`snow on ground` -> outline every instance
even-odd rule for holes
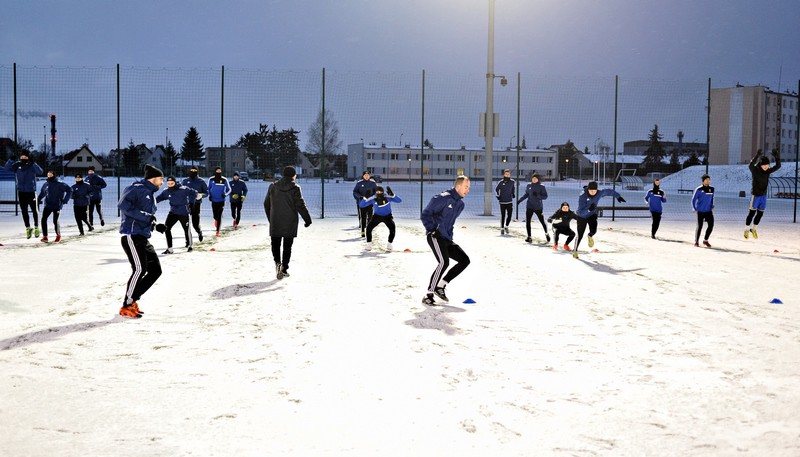
[[[562,456],[800,456],[800,323],[799,298],[800,240],[797,224],[765,217],[758,240],[742,239],[742,222],[717,224],[710,249],[694,247],[691,217],[666,214],[657,240],[649,239],[649,219],[601,219],[595,253],[583,252],[579,260],[543,244],[541,228],[534,228],[534,245],[524,243],[524,223],[514,221],[511,236],[499,236],[496,218],[464,217],[456,226],[455,237],[472,259],[470,267],[448,287],[451,304],[430,309],[420,304],[434,261],[415,217],[399,217],[395,252],[385,252],[386,228],[376,229],[376,250],[366,253],[352,217],[317,220],[297,238],[289,278],[277,281],[269,251],[268,226],[257,210],[247,213],[239,230],[208,238],[189,254],[176,227],[176,254],[161,257],[164,274],[140,302],[145,318],[129,321],[116,315],[130,269],[120,246],[116,218],[85,238],[77,238],[70,208],[64,213],[66,240],[58,245],[23,239],[19,216],[0,214],[0,260],[3,266],[0,318],[0,455],[15,456],[445,455]],[[152,241],[159,253],[165,248],[164,238],[156,233]],[[470,206],[481,191],[475,182]],[[396,208],[416,204],[411,197]]]
[[[23,238],[20,217],[0,212],[0,261],[3,266],[0,327],[0,456],[332,455],[611,455],[616,456],[799,455],[800,359],[799,287],[794,281],[800,271],[800,230],[792,221],[793,201],[772,199],[755,241],[741,238],[747,202],[737,191],[749,189],[749,178],[739,168],[709,169],[718,192],[713,249],[694,248],[690,195],[676,193],[705,171],[697,166],[663,180],[668,199],[658,241],[649,239],[649,219],[601,219],[595,252],[582,251],[580,260],[543,244],[542,230],[534,225],[534,245],[524,244],[524,223],[513,222],[511,236],[499,236],[496,218],[481,217],[483,182],[475,181],[455,233],[473,263],[448,289],[452,304],[429,309],[419,303],[434,265],[419,221],[420,183],[388,183],[405,201],[394,206],[399,229],[394,252],[385,252],[386,228],[376,229],[376,250],[366,253],[355,225],[355,214],[350,182],[326,184],[326,219],[316,219],[322,209],[319,182],[303,181],[303,189],[316,220],[296,241],[289,279],[275,280],[261,203],[267,184],[252,182],[241,228],[208,238],[191,253],[184,252],[180,228],[174,228],[176,255],[161,257],[164,274],[140,302],[146,317],[132,322],[116,315],[130,269],[118,241],[113,178],[106,193],[106,226],[80,239],[69,207],[62,214],[64,241],[57,246]],[[547,214],[564,200],[574,203],[584,181],[548,182]],[[424,183],[424,201],[450,183]],[[622,191],[630,205],[641,205],[642,191]],[[156,233],[151,240],[159,253],[165,249],[164,237]],[[211,227],[209,205],[205,204],[203,226]]]

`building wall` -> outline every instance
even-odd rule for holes
[[[242,171],[246,171],[247,161],[246,148],[232,147],[226,147],[222,148],[216,147],[209,147],[205,149],[206,157],[206,165],[210,174],[217,167],[221,167],[224,176],[231,176],[235,172]]]
[[[787,159],[794,156],[797,143],[797,125],[798,99],[797,95],[776,93],[763,86],[712,89],[711,95],[710,164],[737,164],[748,163],[758,149],[768,152],[775,148],[780,149],[783,158]]]
[[[461,173],[472,178],[482,178],[485,172],[484,165],[484,149],[472,149],[464,148],[452,149],[424,148],[424,159],[421,164],[422,151],[418,148],[390,147],[358,143],[348,145],[348,157],[346,178],[359,179],[363,171],[367,170],[388,180],[426,179],[435,180],[453,180]],[[543,180],[557,178],[556,170],[557,164],[556,152],[551,150],[528,150],[520,150],[519,177],[526,180],[535,172],[539,173]],[[512,177],[517,177],[517,149],[494,150],[493,179],[501,179],[504,168],[512,170]]]

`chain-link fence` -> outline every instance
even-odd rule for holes
[[[309,160],[297,161],[309,206],[318,218],[355,215],[352,168],[360,173],[362,164],[352,164],[342,157],[350,144],[362,144],[380,149],[385,164],[371,163],[366,167],[383,171],[383,177],[405,200],[395,210],[409,216],[417,215],[430,196],[450,186],[453,176],[439,174],[411,161],[411,155],[392,158],[392,147],[433,154],[437,151],[467,150],[466,154],[452,156],[453,168],[474,176],[467,214],[481,215],[487,188],[473,160],[485,144],[478,131],[479,114],[486,111],[486,76],[482,74],[451,74],[420,71],[388,73],[312,71],[270,71],[226,68],[164,69],[122,67],[104,68],[63,68],[2,65],[0,69],[0,137],[10,138],[0,152],[4,161],[16,152],[16,145],[30,149],[42,165],[66,175],[62,179],[72,184],[71,174],[88,164],[69,160],[84,144],[101,162],[104,177],[138,175],[142,161],[150,161],[170,174],[184,175],[186,166],[179,160],[173,165],[152,154],[171,143],[179,155],[189,128],[195,128],[206,150],[217,148],[224,156],[245,134],[257,131],[262,124],[277,131],[298,130],[297,147]],[[672,168],[665,165],[662,187],[677,200],[688,198],[685,192],[699,185],[699,175],[708,171],[721,201],[730,198],[730,219],[738,219],[749,194],[749,176],[744,165],[724,167],[703,165],[682,169],[690,151],[707,155],[710,81],[639,80],[622,78],[554,78],[546,75],[507,75],[508,85],[494,84],[494,110],[500,116],[500,128],[494,141],[496,155],[510,158],[494,169],[511,168],[523,191],[529,175],[516,173],[521,168],[513,161],[517,150],[554,150],[550,188],[554,189],[553,208],[563,200],[574,202],[583,185],[591,178],[619,188],[631,202],[647,189],[625,189],[617,179],[621,170],[640,168],[631,159],[626,142],[648,142],[656,125],[664,143],[685,145],[684,155],[676,156]],[[336,135],[335,146],[324,151],[326,180],[321,178],[321,160],[307,135],[325,107],[327,135]],[[266,165],[263,156],[251,156],[251,163],[223,167],[229,176],[234,171],[251,171],[251,177],[272,176],[281,170],[273,156]],[[796,192],[783,192],[770,207],[771,217],[794,220]],[[254,193],[245,206],[245,214],[260,215],[263,211],[255,201],[268,183],[250,179]],[[14,201],[14,182],[0,181],[0,201]],[[125,149],[142,145],[136,165],[125,162]],[[795,178],[796,162],[785,163],[777,176]],[[56,149],[52,150],[49,115],[57,115]],[[729,87],[736,83],[715,82],[718,87]],[[643,186],[649,186],[651,177],[642,177]]]

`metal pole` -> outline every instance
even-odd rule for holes
[[[711,105],[710,107],[711,87],[711,78],[708,78],[707,101],[707,132],[706,143],[707,147],[706,160],[706,164],[705,173],[708,174],[709,163],[710,161],[710,113]]]
[[[795,137],[796,142],[795,147],[795,174],[794,201],[793,218],[793,222],[796,223],[797,221],[798,188],[798,165],[800,162],[800,135]],[[800,116],[795,116],[796,120],[797,126],[796,132],[800,131]],[[800,80],[798,80],[798,94],[800,94]],[[800,97],[798,97],[798,101],[800,101]]]
[[[223,165],[227,165],[225,158],[226,152],[224,149],[224,140],[223,142],[224,134],[224,64],[221,67],[221,94],[220,117],[220,147],[222,163]],[[224,171],[227,175],[231,170],[227,170],[227,166],[225,166]]]
[[[493,150],[494,124],[493,99],[494,63],[494,18],[495,0],[489,0],[488,52],[486,77],[487,81],[486,102],[486,110],[484,122],[485,148],[485,152],[484,163],[485,167],[484,186],[484,216],[492,216],[493,193],[492,189],[493,167]]]
[[[325,160],[325,82],[325,69],[323,66],[322,71],[322,100],[321,107],[322,105],[321,120],[321,137],[320,160],[321,193],[321,218],[324,219],[325,215]]]
[[[14,143],[13,152],[15,156],[18,151],[17,124],[17,77],[16,64],[14,61],[13,66],[13,88],[14,132]],[[18,184],[15,172],[15,216],[19,214],[19,207]],[[46,141],[45,143],[45,161],[46,159]]]
[[[421,145],[420,168],[420,215],[422,214],[424,201],[423,193],[424,185],[424,147],[425,107],[425,71],[423,68],[422,73],[422,83],[421,90],[422,88],[421,99],[421,139],[420,143]]]
[[[120,109],[120,65],[116,64],[116,88],[117,116],[117,162],[119,163],[121,156],[120,146],[121,144],[121,132]],[[117,177],[117,201],[119,201],[121,197],[121,179],[119,170],[118,168]],[[118,217],[122,214],[118,206],[117,209],[117,215]]]
[[[613,154],[614,158],[614,170],[612,188],[616,192],[617,159],[617,150],[618,116],[618,86],[619,78],[618,74],[615,78],[615,87],[614,120],[614,150]],[[615,205],[616,199],[612,199],[612,221],[616,220],[615,219]]]
[[[520,72],[518,72],[517,77],[518,81],[517,102],[517,121],[516,140],[517,138],[516,147],[517,156],[516,159],[516,189],[515,194],[519,200],[520,160],[520,120],[521,108],[520,104],[521,92],[521,79]],[[517,203],[516,208],[516,220],[519,220],[519,206]]]

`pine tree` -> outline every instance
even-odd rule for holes
[[[645,152],[645,156],[643,162],[642,161],[644,168],[648,171],[655,171],[661,169],[663,164],[662,160],[665,156],[665,152],[660,141],[663,137],[658,130],[658,125],[656,124],[650,132],[649,139],[649,144],[648,148]]]
[[[259,130],[252,132],[248,132],[241,136],[235,144],[236,147],[246,148],[247,157],[254,163],[256,170],[260,171],[263,169],[268,168],[267,147],[268,126],[265,124],[259,124]]]
[[[169,139],[165,148],[165,152],[161,159],[161,165],[162,169],[166,171],[170,174],[174,174],[175,167],[178,157],[177,152],[174,147]]]
[[[135,176],[139,174],[140,164],[139,150],[131,138],[129,144],[127,148],[123,150],[123,163],[125,171],[128,176]]]
[[[204,157],[204,147],[201,141],[201,139],[195,127],[190,127],[185,136],[181,150],[181,157],[184,161],[188,161],[192,163],[201,161]]]

